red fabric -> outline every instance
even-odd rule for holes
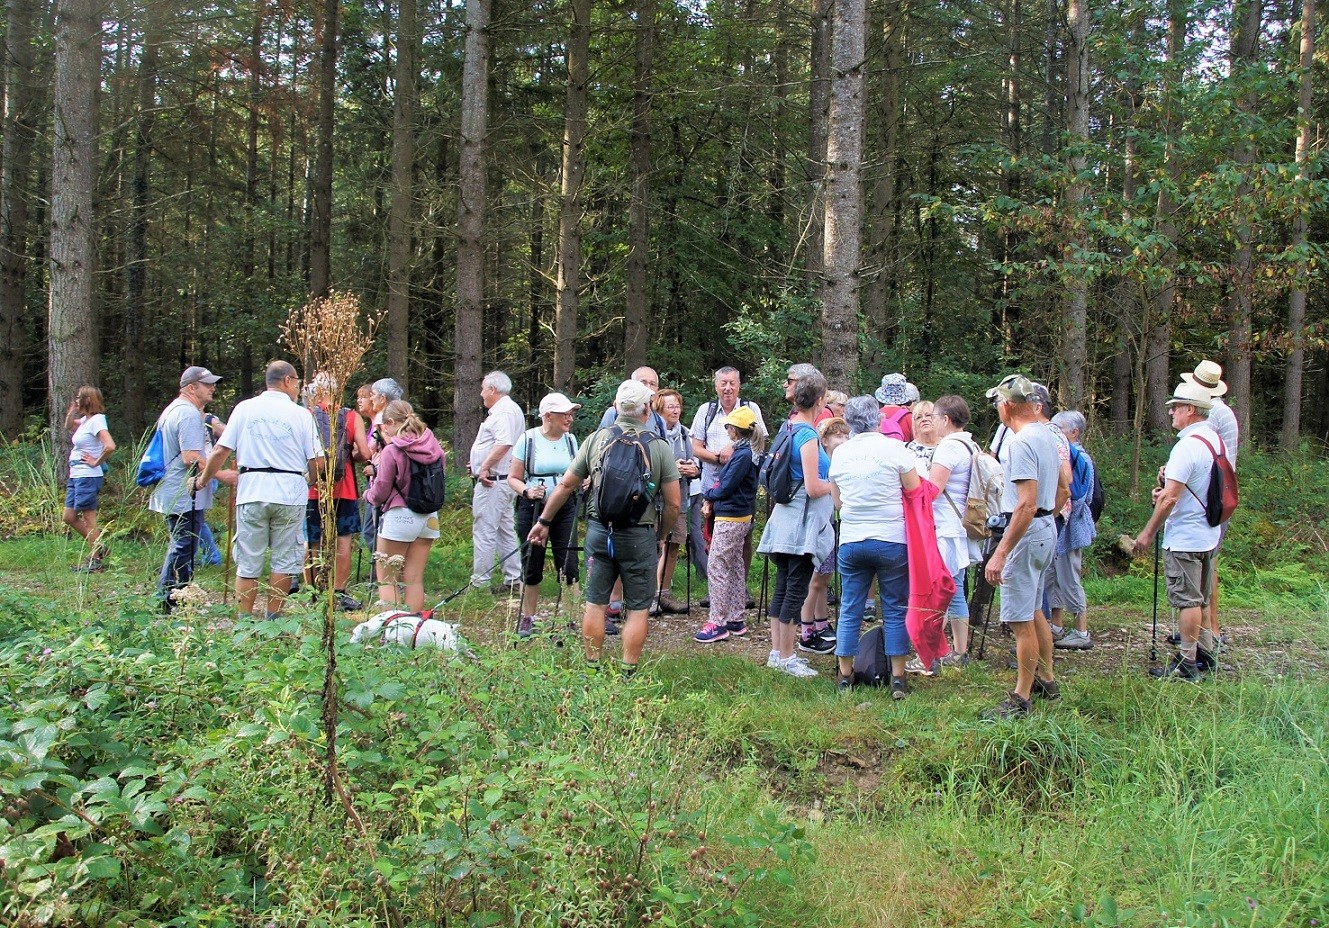
[[[891,405],[881,406],[880,432],[889,437],[896,437],[903,442],[908,442],[914,439],[912,416],[908,407]]]
[[[943,625],[946,611],[956,591],[955,583],[940,554],[937,541],[932,503],[941,491],[928,480],[923,479],[915,490],[903,490],[904,515],[910,591],[906,620],[906,628],[920,660],[926,668],[949,652]]]

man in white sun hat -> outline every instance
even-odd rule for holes
[[[1178,385],[1167,403],[1172,424],[1179,434],[1163,472],[1162,484],[1153,491],[1154,510],[1147,524],[1134,541],[1136,551],[1147,550],[1157,532],[1162,528],[1167,601],[1179,613],[1179,654],[1171,664],[1151,671],[1157,677],[1195,681],[1201,678],[1198,659],[1212,660],[1215,640],[1202,619],[1211,596],[1214,555],[1220,540],[1219,527],[1209,525],[1204,502],[1208,494],[1214,452],[1222,441],[1207,420],[1214,405],[1208,389],[1186,381]]]

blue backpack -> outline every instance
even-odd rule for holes
[[[158,427],[154,429],[152,437],[140,461],[136,472],[135,479],[137,486],[145,488],[152,488],[163,479],[167,465],[164,456],[164,438],[162,430]]]

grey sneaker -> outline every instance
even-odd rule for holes
[[[518,636],[522,638],[529,638],[534,632],[535,616],[520,616],[517,632]]]
[[[786,674],[800,678],[809,678],[818,676],[818,671],[814,670],[799,654],[795,654],[790,657],[781,661],[777,669]]]
[[[980,713],[980,719],[986,721],[995,721],[1027,716],[1031,711],[1031,703],[1013,691],[1000,703],[996,706]]]
[[[1059,684],[1055,681],[1045,681],[1035,677],[1031,689],[1031,696],[1037,697],[1050,701],[1054,701],[1060,699],[1060,693]]]
[[[932,666],[926,666],[922,663],[921,659],[915,656],[906,662],[905,669],[907,673],[919,674],[925,676],[932,676],[936,674],[939,668],[939,659],[933,662]]]
[[[1089,633],[1074,629],[1070,629],[1061,637],[1054,640],[1054,647],[1058,649],[1087,650],[1094,648],[1093,642]]]
[[[968,666],[970,662],[970,656],[966,653],[950,652],[939,660],[943,667],[964,668]]]

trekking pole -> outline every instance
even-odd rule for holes
[[[231,550],[235,527],[235,491],[233,487],[228,495],[227,512],[227,526],[226,545],[223,557],[223,605],[228,604],[231,585]]]
[[[1156,642],[1157,638],[1158,606],[1158,596],[1161,550],[1161,534],[1156,534],[1154,540],[1154,560],[1153,583],[1151,643],[1150,663],[1154,664],[1157,660]]]

